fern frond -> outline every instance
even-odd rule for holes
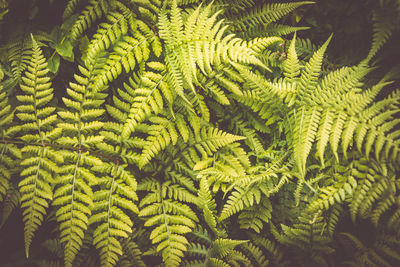
[[[130,136],[130,134],[134,132],[138,124],[142,122],[151,114],[157,115],[164,107],[164,99],[166,99],[171,105],[173,97],[168,85],[164,80],[166,76],[158,73],[150,72],[146,72],[141,76],[141,80],[137,83],[130,79],[128,84],[124,84],[126,89],[133,92],[134,94],[130,100],[131,104],[130,110],[121,135],[126,138]],[[165,68],[161,63],[157,64],[157,62],[149,62],[148,65],[159,65],[156,67],[164,69]]]
[[[154,116],[149,118],[149,122],[154,123],[148,127],[147,126],[145,131],[150,135],[145,142],[143,146],[143,150],[139,160],[139,167],[141,168],[147,164],[150,160],[162,150],[166,148],[170,144],[176,145],[179,136],[177,130],[172,119],[159,116]]]
[[[4,225],[8,218],[14,210],[20,206],[20,203],[21,195],[17,187],[16,189],[12,184],[9,184],[7,189],[6,196],[2,202],[0,214],[1,214],[0,219],[0,229],[1,229],[3,225]]]
[[[62,16],[63,20],[65,20],[73,14],[75,10],[82,0],[69,0],[65,8]]]
[[[290,263],[284,253],[283,254],[284,251],[280,245],[276,242],[268,239],[259,235],[251,234],[252,242],[259,247],[263,249],[263,255],[267,256],[267,257],[272,264],[276,266],[290,266]]]
[[[311,97],[312,92],[315,90],[319,76],[321,71],[321,67],[324,54],[331,39],[332,34],[328,39],[313,55],[310,60],[306,63],[305,68],[301,71],[301,75],[299,79],[299,87],[298,89],[300,101],[308,103],[314,101]]]
[[[314,141],[317,134],[318,127],[320,123],[321,115],[321,110],[318,106],[314,106],[309,109],[302,108],[298,111],[295,109],[293,115],[297,123],[296,123],[293,136],[294,140],[294,156],[297,166],[302,177],[306,176],[305,175],[306,167],[306,161],[309,153],[310,153],[313,141]]]
[[[258,247],[251,243],[244,243],[246,244],[242,244],[241,247],[246,253],[248,255],[250,254],[251,257],[250,257],[256,264],[253,266],[267,267],[269,264],[270,263],[263,251]]]
[[[364,244],[359,238],[352,234],[348,233],[340,233],[341,241],[346,245],[347,249],[351,249],[352,255],[355,255],[351,259],[350,263],[357,265],[363,265],[367,264],[371,266],[386,266],[388,267],[393,266],[391,260],[396,263],[400,261],[399,253],[392,248],[399,246],[398,241],[395,241],[391,235],[380,234],[375,242],[371,244]]]
[[[247,30],[247,28],[253,28],[261,24],[267,25],[275,22],[287,14],[291,12],[297,8],[301,6],[309,4],[313,4],[315,2],[307,1],[301,1],[303,2],[283,3],[277,3],[265,4],[261,6],[251,9],[249,12],[245,12],[239,16],[235,22],[235,26],[238,32]]]
[[[370,218],[373,223],[377,224],[382,214],[388,211],[394,201],[391,191],[396,187],[395,182],[396,176],[393,169],[382,163],[378,163],[374,161],[369,161],[364,158],[355,162],[352,171],[353,176],[359,180],[350,205],[350,214],[353,221],[356,221],[356,217],[365,218]]]
[[[244,188],[236,187],[234,192],[232,192],[227,201],[221,213],[219,220],[221,221],[226,219],[244,209],[247,207],[251,207],[256,204],[259,204],[261,200],[261,192],[257,186],[251,186]]]
[[[324,186],[320,191],[318,199],[314,200],[308,207],[311,212],[316,212],[319,210],[328,210],[335,204],[339,204],[344,202],[347,197],[352,197],[353,194],[357,186],[357,182],[355,178],[350,175],[346,176],[338,175],[336,176],[340,176],[337,179],[333,184],[328,186]]]
[[[0,126],[1,128],[0,137],[2,140],[0,144],[0,202],[3,202],[3,198],[8,190],[9,186],[9,181],[14,170],[17,165],[14,159],[21,159],[22,155],[20,149],[15,145],[6,141],[8,139],[12,137],[18,129],[14,126],[14,131],[11,127],[12,122],[14,117],[14,113],[12,109],[7,96],[7,92],[4,91],[0,84]],[[1,71],[0,75],[3,73]]]
[[[122,14],[118,12],[109,12],[106,16],[107,22],[101,23],[98,28],[96,33],[94,34],[88,47],[86,50],[86,61],[89,62],[94,58],[102,51],[107,50],[111,46],[115,44],[121,36],[127,34],[129,27],[134,28],[133,24],[134,22],[131,13],[125,10],[124,9]]]
[[[121,37],[113,47],[113,50],[110,55],[106,61],[104,66],[94,79],[93,84],[93,90],[96,91],[101,88],[107,85],[114,80],[121,74],[123,69],[128,73],[135,69],[135,66],[143,61],[147,60],[150,52],[147,46],[146,38],[137,32],[136,32],[134,37],[128,35]]]
[[[88,6],[86,6],[72,26],[71,31],[69,37],[72,43],[76,41],[85,30],[87,30],[96,19],[100,19],[103,15],[107,13],[110,8],[110,4],[108,0],[89,0]]]
[[[54,181],[54,177],[59,171],[58,164],[63,163],[63,157],[57,154],[52,148],[46,145],[51,142],[62,132],[53,128],[57,120],[57,115],[53,114],[56,107],[45,107],[53,99],[53,91],[50,80],[46,75],[49,71],[47,68],[47,63],[38,44],[32,34],[32,56],[20,86],[23,94],[16,97],[22,103],[18,106],[16,116],[22,121],[20,128],[25,134],[20,138],[27,142],[31,142],[33,145],[27,145],[21,149],[22,155],[22,160],[20,164],[25,167],[20,174],[23,178],[19,184],[19,188],[21,195],[21,206],[23,210],[25,229],[24,233],[25,241],[26,256],[29,257],[29,249],[35,232],[42,223],[48,207],[48,202],[53,198],[52,185]]]
[[[104,124],[96,119],[105,112],[99,107],[103,103],[106,95],[99,92],[95,93],[89,89],[90,81],[96,73],[96,62],[92,62],[88,69],[80,67],[83,76],[75,75],[76,83],[70,83],[70,88],[67,89],[68,98],[63,98],[64,103],[68,109],[58,113],[63,120],[58,126],[63,132],[63,136],[56,141],[61,145],[77,149],[61,152],[65,155],[66,163],[62,168],[62,175],[57,181],[58,186],[54,194],[54,200],[53,205],[60,206],[56,213],[57,220],[60,222],[61,241],[64,245],[65,249],[64,261],[66,266],[72,266],[73,261],[81,246],[85,231],[87,228],[93,204],[93,194],[92,187],[98,182],[95,175],[91,169],[94,166],[103,164],[103,162],[95,156],[85,152],[85,149],[93,148],[105,138],[93,131],[99,130]]]
[[[161,185],[153,181],[147,184],[152,186],[146,190],[146,186],[139,184],[138,190],[143,190],[150,191],[146,197],[142,199],[140,206],[141,208],[139,216],[143,217],[147,217],[145,224],[146,227],[155,227],[151,233],[150,238],[153,244],[157,244],[157,252],[161,252],[161,255],[166,266],[179,266],[181,259],[184,255],[183,252],[187,250],[188,241],[184,235],[191,232],[198,220],[196,215],[188,205],[170,199],[165,197],[165,194],[167,187],[166,185]]]
[[[240,228],[245,229],[251,229],[258,233],[263,229],[263,223],[268,223],[271,218],[272,207],[271,203],[267,198],[263,198],[258,205],[254,205],[243,210],[238,217],[239,219]]]
[[[98,180],[98,184],[101,188],[93,194],[94,204],[92,211],[93,213],[89,220],[89,225],[95,224],[94,236],[93,243],[100,251],[101,266],[114,266],[118,260],[118,257],[123,254],[121,243],[118,239],[119,237],[128,238],[128,234],[132,232],[133,223],[129,216],[125,210],[135,213],[140,213],[137,207],[133,202],[137,200],[136,189],[136,181],[130,172],[126,170],[126,166],[110,164],[105,164],[102,166],[96,166],[92,169],[106,175]]]
[[[195,93],[194,84],[198,82],[196,73],[198,67],[203,74],[207,76],[213,72],[211,66],[214,65],[218,66],[222,63],[228,64],[233,62],[256,65],[267,68],[257,57],[257,53],[250,48],[248,43],[236,38],[232,35],[223,36],[228,26],[222,27],[222,21],[217,21],[218,11],[210,17],[211,8],[211,4],[204,8],[200,6],[189,14],[184,23],[179,11],[175,3],[172,6],[170,20],[165,12],[161,12],[159,21],[160,37],[165,41],[166,47],[166,65],[168,70],[169,76],[170,87],[175,89],[178,95],[185,99],[184,90],[188,89]],[[263,42],[267,44],[269,39],[266,38]],[[220,77],[220,81],[224,84],[224,81]],[[225,84],[229,81],[225,79]]]
[[[229,255],[230,255],[230,253],[234,251],[235,250],[233,249],[239,245],[249,242],[246,240],[236,240],[219,238],[212,242],[212,246],[210,250],[210,256],[214,258],[223,258]]]
[[[199,206],[203,209],[203,213],[204,219],[207,224],[211,229],[212,231],[217,232],[217,222],[214,214],[216,206],[215,202],[212,198],[207,179],[203,177],[200,181],[200,187],[198,192],[199,200],[201,206]]]
[[[371,60],[377,53],[381,47],[385,44],[392,34],[392,33],[395,29],[395,25],[386,17],[385,18],[385,14],[381,14],[380,12],[375,11],[372,16],[373,24],[373,35],[371,47],[369,51],[368,55],[366,59],[367,62]]]
[[[296,34],[294,34],[293,38],[290,44],[287,55],[287,58],[284,63],[284,75],[288,82],[294,82],[296,77],[300,74],[300,65],[295,48],[296,38]]]
[[[7,54],[8,52],[8,61],[11,62],[11,70],[13,74],[13,77],[16,83],[20,83],[21,78],[29,63],[32,56],[32,51],[33,45],[32,40],[30,35],[21,29],[16,30],[16,37],[12,38],[8,46],[6,46],[8,49]],[[33,34],[38,46],[42,46],[41,41],[45,41],[49,39],[44,35],[46,34],[38,33]]]
[[[313,214],[302,214],[299,218],[297,223],[294,224],[292,228],[282,224],[282,228],[284,235],[278,241],[283,244],[293,245],[303,250],[310,255],[312,255],[311,259],[304,259],[305,262],[318,262],[322,261],[324,265],[327,265],[322,255],[331,253],[335,250],[331,246],[331,238],[324,232],[325,224],[322,220],[323,220],[319,213]]]
[[[142,267],[146,267],[146,265],[142,258],[143,257],[143,253],[140,248],[138,244],[132,240],[134,238],[128,238],[130,239],[125,239],[121,241],[122,251],[123,249],[123,255],[119,261],[117,266],[124,267],[135,266]]]

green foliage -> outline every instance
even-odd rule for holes
[[[261,3],[250,0],[181,1],[175,0],[74,0],[33,2],[27,7],[0,0],[0,26],[7,38],[0,45],[0,231],[7,232],[21,214],[27,266],[335,266],[347,265],[397,266],[399,262],[400,212],[399,174],[400,152],[399,108],[400,94],[395,85],[396,71],[379,73],[379,57],[399,25],[385,8],[399,6],[393,1],[381,1],[381,9],[373,10],[372,43],[361,62],[336,68],[330,61],[329,43],[335,41],[332,34],[322,45],[303,37],[302,12],[315,2]],[[58,19],[55,26],[41,23],[47,8],[53,8]],[[12,260],[21,256],[17,247],[5,264],[19,266]],[[370,236],[361,236],[363,230],[370,231]],[[16,19],[17,11],[27,15]]]
[[[51,147],[45,144],[50,143],[62,132],[54,127],[58,116],[54,113],[55,107],[45,107],[53,99],[53,88],[51,88],[50,78],[45,76],[48,72],[46,60],[33,36],[32,37],[32,55],[21,83],[20,88],[23,94],[15,96],[20,103],[17,108],[16,115],[21,122],[18,127],[23,134],[19,139],[32,144],[23,147],[21,150],[22,154],[22,159],[20,163],[25,168],[19,173],[22,178],[19,184],[19,188],[21,195],[21,206],[23,210],[23,214],[25,227],[25,244],[27,258],[29,254],[29,249],[35,232],[43,220],[49,205],[47,202],[53,198],[52,185],[55,175],[59,173],[58,164],[63,162],[63,157],[56,153]]]

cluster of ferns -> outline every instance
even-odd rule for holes
[[[26,261],[37,266],[323,266],[400,266],[400,138],[399,115],[400,91],[393,87],[390,73],[378,79],[368,79],[368,75],[376,69],[375,57],[398,25],[389,24],[381,12],[374,13],[371,48],[363,60],[355,65],[326,70],[324,56],[332,35],[321,45],[297,37],[308,27],[287,26],[278,22],[297,8],[314,4],[310,1],[275,3],[246,0],[65,0],[60,24],[47,29],[38,29],[33,25],[16,24],[11,1],[1,0],[0,5],[1,28],[14,27],[2,41],[0,51],[0,227],[4,227],[12,211],[20,213],[23,221]],[[399,1],[380,1],[383,6],[400,9]],[[61,5],[56,1],[43,1],[50,5]],[[43,4],[30,11],[32,17]]]

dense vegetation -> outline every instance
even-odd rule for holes
[[[218,0],[210,1],[188,0],[0,0],[0,266],[396,266],[400,266],[400,144],[399,111],[400,97],[397,35],[400,23],[400,4],[399,0],[363,1],[288,1]],[[343,11],[350,15],[343,19],[329,20]]]

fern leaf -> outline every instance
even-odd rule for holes
[[[244,14],[240,14],[239,18],[237,20],[235,27],[237,27],[238,31],[245,31],[248,27],[252,28],[260,24],[269,24],[275,22],[281,18],[285,15],[291,12],[302,5],[312,4],[315,2],[305,1],[300,2],[286,3],[281,3],[265,4],[262,6],[254,8],[249,12],[244,12]]]
[[[93,59],[102,51],[107,50],[110,46],[115,44],[120,37],[128,33],[128,27],[134,23],[131,16],[128,12],[124,12],[124,15],[117,12],[110,12],[106,16],[108,23],[101,23],[97,31],[92,38],[90,43],[86,51],[86,62],[89,62]]]
[[[161,187],[156,185],[156,188],[153,189],[149,196],[154,195],[154,197],[146,198],[152,201],[141,202],[140,206],[145,206],[140,211],[139,216],[144,217],[148,217],[145,223],[146,227],[154,226],[155,228],[151,233],[150,238],[154,244],[157,244],[157,251],[161,252],[164,263],[168,266],[179,266],[183,253],[187,248],[188,242],[184,234],[191,232],[195,225],[194,222],[198,220],[195,214],[190,207],[184,204],[166,199],[159,195]]]
[[[163,76],[160,74],[149,72],[143,73],[143,75],[139,84],[137,84],[130,78],[130,84],[125,84],[125,87],[132,87],[128,89],[134,91],[133,99],[129,101],[131,102],[131,106],[128,117],[126,121],[122,132],[122,136],[126,138],[132,133],[134,132],[138,124],[142,122],[151,114],[157,115],[163,108],[163,98],[172,101],[172,97],[168,87],[168,84],[164,81],[165,75]]]
[[[256,187],[241,188],[237,187],[235,191],[229,196],[227,201],[221,213],[219,220],[221,221],[226,219],[238,212],[241,211],[247,207],[251,207],[256,204],[259,204],[261,199],[261,194],[260,190]]]
[[[93,85],[93,90],[96,92],[101,88],[107,85],[121,74],[123,69],[128,73],[133,70],[134,70],[136,65],[143,61],[146,61],[149,55],[149,51],[147,45],[146,38],[138,33],[136,33],[135,38],[130,36],[123,36],[116,44],[113,48],[113,51],[110,55],[105,64],[98,75],[94,78]]]
[[[301,101],[309,102],[313,101],[311,97],[312,92],[315,90],[317,84],[318,78],[320,74],[323,56],[332,37],[332,34],[328,39],[313,55],[309,61],[305,66],[301,73],[298,91],[300,93],[300,97]]]
[[[69,0],[65,8],[62,16],[64,20],[71,16],[74,12],[77,7],[82,0]]]
[[[66,163],[62,168],[62,175],[57,181],[57,188],[54,194],[54,200],[53,205],[60,206],[56,213],[57,220],[60,222],[61,241],[64,245],[65,249],[64,261],[66,266],[72,266],[72,263],[82,244],[84,233],[88,226],[91,209],[93,205],[93,195],[92,186],[97,183],[96,176],[90,169],[94,166],[103,164],[103,162],[95,156],[84,152],[84,148],[93,148],[105,138],[94,132],[102,127],[103,123],[95,119],[105,111],[99,107],[104,101],[105,95],[99,92],[95,93],[89,89],[90,81],[97,72],[95,60],[87,69],[80,67],[83,76],[75,75],[76,83],[70,83],[70,87],[67,91],[69,98],[63,98],[64,103],[69,109],[58,113],[64,121],[57,126],[64,131],[64,136],[59,138],[57,142],[63,146],[74,147],[76,150],[61,152],[65,155]]]
[[[72,43],[74,43],[85,30],[87,30],[96,19],[100,19],[109,9],[109,4],[107,0],[98,0],[100,1],[93,0],[89,0],[89,4],[85,8],[74,23],[69,36]]]
[[[16,115],[22,122],[20,127],[26,134],[20,138],[25,139],[30,139],[34,143],[38,143],[38,145],[28,145],[22,148],[22,160],[20,164],[26,167],[20,174],[23,178],[19,184],[19,188],[21,195],[21,206],[23,210],[25,229],[24,233],[26,256],[29,257],[29,249],[35,232],[42,223],[48,207],[48,202],[52,199],[53,195],[51,187],[53,182],[53,178],[59,171],[58,164],[63,162],[63,158],[56,154],[51,148],[46,146],[52,140],[46,130],[50,130],[56,121],[56,116],[52,114],[56,108],[44,108],[51,101],[53,97],[50,79],[44,75],[48,74],[47,63],[38,44],[32,34],[32,56],[24,76],[22,77],[21,90],[26,94],[17,96],[17,99],[21,102]],[[55,137],[60,134],[59,130]]]
[[[297,112],[295,110],[294,116],[297,123],[296,123],[294,131],[294,155],[296,163],[302,177],[304,177],[306,169],[306,161],[309,153],[310,153],[312,145],[317,135],[317,130],[320,123],[321,115],[321,108],[315,106],[308,109],[304,108]]]
[[[114,266],[118,260],[118,257],[123,253],[121,244],[118,238],[128,238],[128,234],[132,232],[131,228],[133,224],[130,218],[123,210],[128,210],[134,213],[139,213],[138,208],[132,202],[138,199],[135,192],[136,186],[136,182],[132,175],[125,168],[125,166],[109,164],[107,165],[94,167],[95,170],[105,174],[105,177],[99,179],[98,184],[101,189],[95,192],[93,196],[94,200],[93,213],[89,220],[89,224],[96,224],[97,226],[94,232],[94,237],[93,242],[96,248],[100,249],[101,266]]]
[[[22,157],[20,149],[15,145],[11,143],[7,143],[6,139],[13,137],[13,131],[16,131],[10,128],[14,117],[14,113],[11,109],[11,105],[8,103],[8,99],[7,95],[0,84],[0,128],[1,126],[0,138],[3,140],[0,144],[0,202],[3,202],[3,196],[7,193],[9,186],[9,182],[12,174],[16,165],[15,159],[19,159]]]
[[[296,34],[294,34],[293,38],[290,44],[287,55],[287,59],[285,60],[284,67],[284,73],[285,77],[288,81],[289,82],[294,82],[296,77],[300,74],[300,67],[295,47],[296,38]]]
[[[239,220],[240,228],[245,229],[251,229],[258,233],[263,229],[263,223],[268,223],[271,218],[272,206],[269,200],[263,198],[258,205],[255,205],[245,209],[241,212],[239,216]]]

